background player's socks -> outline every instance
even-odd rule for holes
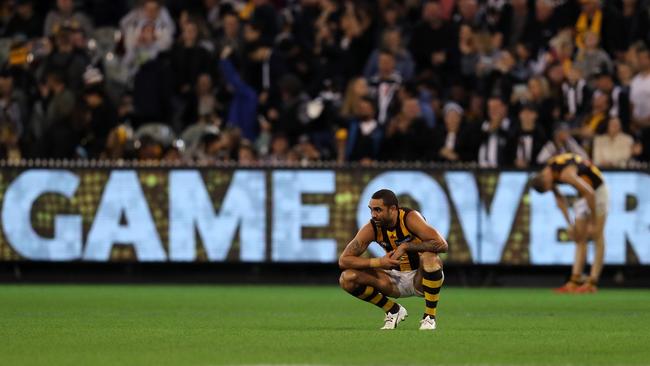
[[[429,316],[435,319],[436,313],[437,304],[438,302],[440,289],[444,280],[444,277],[442,269],[432,272],[423,271],[423,278],[422,282],[425,299],[425,311],[423,318]]]
[[[399,306],[372,286],[360,286],[351,293],[360,299],[373,304],[381,308],[386,312],[395,313],[399,311]]]

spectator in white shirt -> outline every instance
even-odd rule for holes
[[[631,136],[623,132],[622,133],[621,122],[619,118],[609,118],[607,125],[607,130],[606,134],[596,136],[594,140],[593,155],[593,161],[597,166],[605,168],[616,167],[625,167],[633,154],[634,142]]]

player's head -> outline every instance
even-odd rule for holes
[[[544,193],[548,191],[552,188],[552,177],[548,169],[543,169],[543,170],[533,175],[530,179],[530,186],[534,189],[539,193]]]
[[[371,211],[372,220],[379,223],[385,227],[393,226],[395,215],[399,207],[397,198],[393,191],[382,189],[373,194],[369,203],[369,207]]]

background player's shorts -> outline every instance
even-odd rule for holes
[[[608,211],[609,197],[607,186],[603,183],[595,192],[596,210],[597,216],[602,216],[606,215]],[[591,212],[587,202],[586,198],[581,198],[575,202],[573,207],[576,218],[584,218],[588,217]]]
[[[400,294],[399,298],[400,297],[423,296],[423,294],[416,290],[414,286],[414,280],[417,270],[408,271],[388,270],[384,270],[385,272],[390,278],[393,283],[397,287]]]

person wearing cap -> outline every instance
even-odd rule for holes
[[[608,190],[602,172],[590,161],[575,154],[568,153],[555,156],[549,160],[542,170],[531,178],[530,184],[538,193],[553,192],[558,206],[568,225],[569,237],[575,241],[576,245],[575,255],[570,280],[555,291],[559,293],[595,293],[603,265],[605,245],[604,238],[604,230],[608,209]],[[568,184],[577,190],[579,198],[573,205],[573,220],[569,213],[567,200],[556,187],[560,184]],[[583,275],[587,254],[587,242],[591,236],[595,245],[595,253],[589,276],[585,279]]]
[[[559,122],[554,126],[553,133],[553,138],[545,144],[537,156],[537,163],[541,165],[546,163],[551,158],[554,156],[566,153],[572,153],[582,157],[582,158],[587,159],[588,157],[587,153],[571,135],[571,128],[567,122]]]

